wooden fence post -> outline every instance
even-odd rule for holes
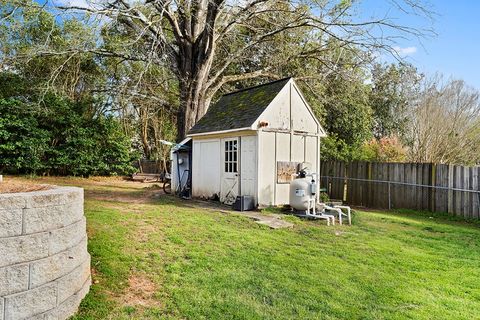
[[[435,190],[436,182],[436,164],[432,163],[430,165],[431,172],[430,187],[431,185],[430,192],[431,190],[430,195],[431,199],[430,204],[430,211],[434,212],[435,210],[435,202],[436,188]]]
[[[343,169],[342,176],[342,184],[343,188],[342,199],[343,202],[346,202],[347,198],[348,182],[347,177],[348,169],[350,165],[350,163],[349,162],[345,162],[345,165]]]
[[[453,190],[451,190],[453,187],[454,167],[452,164],[448,165],[448,198],[447,203],[448,209],[448,213],[453,213]]]
[[[372,182],[369,180],[372,180],[372,162],[368,162],[367,167],[367,180],[368,178],[369,182],[367,182],[367,198],[365,202],[366,204],[366,206],[371,206],[373,201],[372,200]]]
[[[392,183],[388,182],[388,209],[391,210],[391,184]]]

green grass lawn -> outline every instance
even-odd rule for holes
[[[428,213],[402,212],[355,212],[352,226],[327,227],[325,222],[309,221],[286,217],[295,224],[293,229],[272,230],[247,218],[206,209],[187,207],[189,203],[170,197],[151,198],[152,189],[141,189],[144,185],[123,182],[99,181],[76,179],[42,179],[47,182],[82,185],[86,188],[85,211],[88,223],[89,245],[94,271],[94,284],[75,319],[353,319],[480,319],[480,231],[478,225],[455,221],[440,216],[430,217]]]

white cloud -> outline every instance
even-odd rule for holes
[[[403,56],[407,56],[415,54],[417,52],[417,48],[413,46],[407,47],[402,47],[396,46],[392,48],[397,52],[398,55]]]

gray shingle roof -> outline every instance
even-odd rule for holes
[[[236,129],[248,127],[253,124],[290,79],[290,78],[283,79],[223,95],[217,103],[210,107],[207,112],[188,133],[191,134],[203,133]]]

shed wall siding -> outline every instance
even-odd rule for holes
[[[297,90],[293,84],[291,84],[292,96],[291,95],[292,115],[292,124],[293,130],[306,132],[311,133],[318,133],[318,126],[309,109],[302,98],[300,94]]]
[[[274,163],[269,165],[277,166],[277,161],[292,161],[292,154],[290,148],[292,146],[290,142],[290,134],[277,132],[276,135],[277,139],[277,143],[276,148],[277,149],[276,158]],[[275,174],[274,178],[273,183],[275,183],[275,205],[288,203],[289,191],[289,183],[277,183],[277,170],[275,170]]]
[[[200,140],[194,140],[193,142],[192,165],[192,195],[195,197],[207,198],[220,193],[220,182],[222,163],[221,165],[220,143],[220,139]]]
[[[257,152],[257,136],[241,136],[240,141],[240,195],[246,195],[253,196],[257,202],[257,197],[256,193],[257,189],[257,160],[256,156]]]
[[[290,161],[297,162],[304,162],[305,160],[305,136],[297,135],[293,135],[292,138],[292,150],[291,157]]]
[[[259,205],[264,206],[288,204],[289,200],[289,183],[277,183],[277,161],[284,161],[307,162],[311,163],[311,168],[312,172],[319,173],[319,157],[318,142],[320,138],[317,136],[310,136],[278,132],[259,131],[259,138],[260,151],[259,158],[259,178],[258,182],[259,198]]]
[[[276,150],[274,163],[269,164],[276,168],[275,169],[274,178],[272,182],[275,184],[275,196],[274,194],[275,203],[273,204],[278,204],[280,200],[278,199],[283,199],[288,196],[289,189],[289,185],[284,183],[277,183],[277,161],[291,161],[291,153],[290,146],[291,148],[290,138],[290,134],[277,132],[276,135]]]
[[[263,121],[268,122],[268,129],[272,129],[291,130],[313,134],[314,135],[323,133],[323,129],[321,129],[319,124],[315,118],[313,112],[306,102],[293,81],[290,81],[278,94],[272,101],[270,104],[254,123],[252,126],[253,131],[259,127],[259,122]]]
[[[305,137],[305,162],[311,163],[313,171],[317,173],[319,173],[318,163],[318,159],[317,142],[318,137],[314,137],[309,136]]]
[[[274,205],[276,166],[276,141],[275,132],[259,132],[258,140],[259,146],[259,155],[258,159],[259,163],[258,178],[258,203],[263,206],[267,206]]]
[[[289,84],[284,87],[272,101],[270,105],[262,114],[255,123],[254,128],[258,128],[258,123],[262,121],[268,122],[268,128],[290,130],[290,99],[291,85]]]

